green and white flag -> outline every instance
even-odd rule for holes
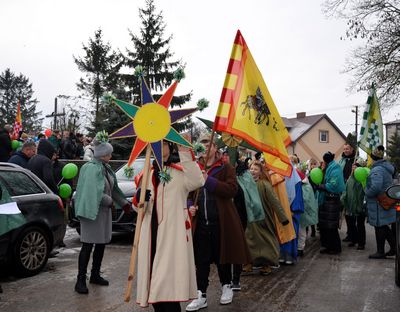
[[[21,226],[26,223],[25,218],[19,209],[16,202],[13,202],[6,189],[4,185],[0,181],[0,236],[12,230]]]
[[[379,103],[378,100],[375,89],[376,88],[372,87],[366,104],[366,108],[364,112],[362,121],[361,125],[360,136],[358,146],[363,150],[369,155],[379,145],[383,145],[383,126]]]

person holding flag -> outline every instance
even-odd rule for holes
[[[392,177],[394,173],[394,166],[384,159],[383,134],[383,124],[378,99],[374,85],[372,85],[363,117],[360,134],[359,147],[367,153],[369,160],[373,162],[370,173],[367,179],[365,191],[368,215],[368,223],[374,227],[377,247],[377,252],[369,256],[370,259],[380,259],[395,255],[395,238],[393,232],[388,226],[395,222],[396,214],[394,209],[385,210],[380,204],[378,198],[393,182]],[[385,245],[385,240],[389,241],[390,247],[389,252],[385,253],[384,249]]]

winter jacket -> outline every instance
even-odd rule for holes
[[[223,164],[220,160],[208,170],[208,177],[203,188],[200,190],[199,201],[199,209],[196,215],[196,222],[205,223],[207,218],[209,224],[213,221],[218,220],[220,232],[220,256],[219,260],[221,264],[237,264],[250,263],[251,260],[244,233],[236,208],[234,206],[233,199],[236,194],[238,187],[234,168],[228,164]],[[210,214],[217,219],[210,219]],[[203,212],[207,211],[207,215]]]
[[[52,158],[55,152],[55,150],[52,144],[46,140],[39,141],[39,143],[37,151],[37,155],[33,156],[28,162],[27,169],[31,170],[34,174],[38,176],[55,194],[58,194],[58,189],[57,185],[55,181],[52,162]]]
[[[76,149],[77,151],[76,144],[71,138],[67,138],[61,142],[61,158],[66,159],[75,159],[76,155]]]
[[[17,151],[8,161],[9,163],[13,163],[18,165],[24,168],[27,168],[27,166],[29,159],[22,151]]]
[[[7,162],[9,158],[12,151],[11,142],[11,140],[8,132],[4,129],[0,130],[0,162]]]
[[[93,144],[89,144],[84,147],[84,153],[83,160],[88,161],[92,160],[94,156],[94,148]]]
[[[396,213],[395,209],[385,210],[380,206],[377,200],[377,196],[385,192],[388,187],[393,183],[392,177],[394,172],[394,166],[387,161],[382,159],[377,161],[372,165],[370,173],[367,179],[367,183],[366,185],[365,192],[367,204],[368,218],[368,222],[373,226],[377,226],[377,227],[390,224],[395,222],[396,218]]]
[[[362,186],[359,182],[355,180],[354,175],[351,175],[346,183],[346,188],[341,197],[341,201],[345,209],[346,215],[351,216],[358,216],[365,212],[363,208],[364,196],[364,191]]]

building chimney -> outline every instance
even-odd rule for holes
[[[297,119],[301,118],[305,118],[306,116],[306,112],[299,112],[295,115],[298,115],[296,117]]]

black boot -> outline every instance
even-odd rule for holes
[[[94,249],[92,267],[90,279],[90,283],[104,286],[108,286],[109,285],[109,281],[105,280],[104,278],[100,276],[100,269],[104,253],[105,245],[106,244],[96,244]]]
[[[75,291],[79,293],[80,294],[88,294],[88,289],[86,285],[86,276],[87,268],[93,244],[83,243],[79,256],[78,265],[78,272],[77,281],[75,287]]]
[[[375,234],[376,238],[377,252],[374,254],[369,255],[369,258],[372,259],[384,259],[386,258],[384,250],[385,243],[386,231],[384,227],[375,227]]]
[[[88,294],[88,289],[86,285],[86,274],[82,276],[80,275],[77,276],[77,281],[75,285],[75,291],[79,293],[80,294]]]

